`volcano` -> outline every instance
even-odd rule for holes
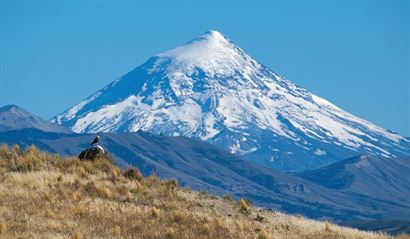
[[[135,132],[140,130],[170,136],[183,136],[203,140],[253,161],[286,171],[294,171],[317,168],[335,161],[365,153],[388,158],[410,155],[410,141],[399,134],[389,131],[345,111],[326,100],[307,91],[267,68],[247,54],[230,40],[217,31],[209,31],[183,45],[171,50],[158,54],[73,107],[54,117],[51,121],[66,126],[78,133],[113,132]]]

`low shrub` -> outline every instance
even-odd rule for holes
[[[130,168],[126,170],[123,174],[123,176],[129,179],[130,180],[135,180],[139,181],[143,180],[143,175],[141,173],[139,169],[134,168]]]

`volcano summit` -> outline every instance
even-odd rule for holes
[[[73,107],[53,118],[52,122],[61,124],[81,133],[135,131],[141,130],[153,133],[175,136],[179,135],[204,140],[254,161],[283,170],[295,170],[312,169],[342,159],[364,153],[368,153],[382,157],[391,158],[410,154],[410,141],[398,134],[391,132],[353,115],[339,108],[328,101],[315,95],[296,85],[262,65],[217,31],[209,31],[177,48],[158,54]]]

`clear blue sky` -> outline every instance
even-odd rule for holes
[[[151,56],[184,43],[209,29],[220,31],[260,62],[297,84],[329,100],[345,110],[388,129],[410,136],[410,6],[407,0],[283,1],[215,1],[211,0],[197,1],[85,1],[0,0],[0,105],[15,103],[31,112],[48,119],[72,106],[115,79],[141,64]]]

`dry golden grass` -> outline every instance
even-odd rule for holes
[[[73,238],[77,239],[94,238],[251,238],[272,239],[313,238],[317,239],[356,238],[394,238],[383,234],[366,232],[338,226],[327,222],[319,222],[251,206],[250,202],[245,199],[235,202],[228,196],[224,199],[216,197],[205,192],[193,192],[188,188],[179,188],[176,180],[160,180],[155,174],[144,179],[137,169],[121,169],[115,166],[110,159],[101,158],[94,161],[81,161],[75,158],[62,158],[57,155],[48,154],[31,147],[23,152],[17,145],[11,149],[1,145],[0,150],[0,238]],[[395,238],[410,238],[404,235]]]

